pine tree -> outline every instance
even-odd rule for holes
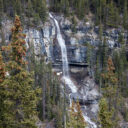
[[[71,25],[72,29],[72,32],[75,33],[76,32],[76,28],[77,24],[76,18],[73,14],[72,19],[72,27]]]
[[[79,19],[83,19],[85,15],[85,0],[80,0],[78,3],[77,14]]]
[[[69,0],[61,0],[60,6],[61,4],[62,9],[61,9],[64,14],[67,15],[68,15],[69,11]]]
[[[16,6],[14,7],[16,12],[15,12],[14,16],[15,14],[20,15],[21,15],[22,9],[21,0],[16,0],[15,2],[17,3],[13,4]]]
[[[124,42],[122,38],[118,39],[120,40],[121,43],[122,41],[121,45],[122,43],[120,50],[116,51],[115,51],[113,55],[114,55],[114,63],[118,79],[118,90],[120,90],[122,94],[122,96],[126,97],[124,96],[126,96],[128,91],[127,86],[127,82],[126,78],[127,80],[127,74],[126,76],[127,72],[126,74],[127,70],[127,66],[128,66],[126,55],[126,44],[125,46]]]
[[[118,80],[116,75],[114,71],[115,71],[115,68],[111,57],[109,57],[107,63],[108,67],[107,68],[107,72],[103,73],[102,76],[104,80],[104,84],[105,82],[104,87],[105,85],[104,91],[104,95],[107,99],[108,97],[109,103],[109,110],[112,110],[112,105],[114,102],[116,95],[117,90],[117,86]]]
[[[1,52],[0,54],[0,127],[3,128],[4,128],[3,125],[4,117],[5,107],[4,103],[5,99],[5,92],[3,84],[2,84],[5,78],[5,64],[3,62]]]
[[[105,98],[102,98],[100,101],[99,105],[99,109],[98,118],[101,125],[101,128],[113,128],[112,115],[113,112],[111,111],[110,113],[107,102]]]
[[[73,101],[72,104],[72,106],[70,108],[70,113],[68,114],[70,114],[68,123],[67,124],[67,128],[85,128],[86,124],[86,123],[83,117],[79,102],[77,101],[76,105]]]
[[[1,25],[3,13],[4,10],[2,9],[4,9],[3,4],[3,0],[0,0],[0,27],[1,29]]]
[[[114,2],[112,0],[108,6],[108,12],[107,21],[107,25],[110,27],[117,27],[116,23],[115,25],[116,17],[116,7],[114,6]]]
[[[3,6],[3,0],[0,0],[0,13],[3,12],[4,7]]]
[[[127,3],[128,5],[127,0],[125,0],[124,5],[123,20],[123,25],[124,29],[128,29],[128,12]]]
[[[5,48],[9,51],[10,59],[8,63],[7,64],[7,70],[9,74],[8,78],[7,76],[6,78],[2,84],[4,87],[6,94],[6,98],[4,102],[4,104],[6,107],[6,111],[5,111],[3,116],[4,118],[4,128],[12,128],[16,127],[20,128],[24,127],[25,128],[31,127],[32,128],[36,128],[35,124],[36,122],[37,114],[36,110],[37,98],[36,93],[37,95],[37,90],[34,90],[33,87],[33,82],[32,75],[28,72],[27,72],[25,68],[26,66],[26,62],[24,59],[24,57],[26,53],[25,43],[26,43],[24,39],[26,37],[25,36],[22,32],[21,24],[20,20],[18,16],[16,16],[15,19],[14,25],[12,29],[12,37],[11,44],[7,47],[2,48],[5,49]]]
[[[3,62],[2,56],[0,52],[0,83],[2,83],[4,81],[5,77],[5,64]]]
[[[94,46],[91,44],[87,43],[87,64],[89,65],[88,68],[89,73],[92,78],[93,76],[93,72],[92,69],[93,71],[94,58],[93,60],[94,55],[93,48],[94,50]]]
[[[31,0],[28,0],[28,9],[27,13],[29,14],[27,14],[29,18],[32,16],[33,16],[33,8]]]
[[[105,71],[107,66],[108,54],[109,54],[108,51],[108,46],[105,36],[104,39],[102,47],[101,59],[102,71],[103,73]]]
[[[36,6],[37,4],[37,12],[38,12],[40,17],[43,22],[43,24],[46,20],[47,14],[47,9],[45,0],[38,0]]]

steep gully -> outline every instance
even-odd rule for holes
[[[68,85],[71,90],[71,93],[75,93],[77,92],[77,88],[72,81],[70,77],[69,71],[68,60],[67,55],[67,51],[65,43],[65,41],[62,36],[61,33],[60,27],[58,22],[53,16],[50,12],[49,14],[50,18],[54,21],[57,31],[57,38],[59,45],[61,49],[62,60],[63,68],[63,78],[62,78],[66,85]],[[93,122],[91,120],[87,115],[87,114],[84,110],[85,109],[82,109],[83,111],[83,116],[85,120],[88,124],[88,128],[97,128],[96,124]],[[72,100],[71,98],[70,96],[70,100]],[[70,103],[71,105],[71,102]]]

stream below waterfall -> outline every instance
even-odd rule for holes
[[[56,32],[57,36],[57,38],[60,48],[61,48],[62,62],[63,66],[62,64],[63,68],[63,78],[62,78],[66,85],[68,85],[71,90],[71,93],[75,93],[77,92],[77,88],[72,81],[70,77],[69,70],[68,62],[67,53],[67,49],[65,43],[65,41],[62,36],[61,33],[60,27],[58,22],[50,12],[49,14],[50,18],[54,21],[57,31],[56,30],[57,34]],[[88,128],[97,128],[96,124],[93,122],[91,120],[88,116],[84,108],[86,107],[84,107],[82,108],[83,114],[83,116],[85,120],[88,124]],[[70,100],[72,100],[71,98],[70,96]]]

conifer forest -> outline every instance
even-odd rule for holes
[[[0,128],[128,128],[128,0],[0,0]]]

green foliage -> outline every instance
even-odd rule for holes
[[[76,105],[73,101],[72,104],[72,105],[69,112],[70,116],[69,114],[69,121],[67,123],[67,128],[85,128],[87,124],[86,123],[83,117],[79,102],[77,101]]]
[[[127,87],[127,81],[126,83],[127,79],[126,81],[127,77],[127,74],[126,76],[127,72],[127,68],[128,64],[126,56],[126,46],[122,43],[123,44],[120,50],[119,51],[115,51],[113,55],[115,67],[119,82],[118,83],[119,87],[117,88],[119,88],[121,93],[122,93],[122,96],[127,97],[128,90]]]
[[[94,54],[93,49],[94,51],[94,46],[91,44],[87,43],[87,64],[89,65],[88,68],[90,76],[93,77],[92,70],[95,68],[93,66],[95,62],[94,61]]]
[[[36,16],[36,19],[38,14],[39,16],[39,17],[42,21],[44,23],[46,21],[47,13],[46,1],[44,0],[26,0],[28,1],[24,0],[10,0],[12,1],[8,0],[0,0],[0,13],[4,12],[4,13],[8,14],[8,16],[14,17],[16,14],[22,16],[20,17],[26,18],[26,15],[29,19],[30,21],[30,18],[35,18]]]
[[[108,105],[106,99],[104,98],[103,97],[100,101],[99,105],[99,109],[98,118],[101,125],[101,128],[113,128],[112,116],[113,112],[111,111],[109,111]]]
[[[75,34],[76,30],[76,27],[77,23],[76,18],[73,14],[72,19],[72,30]]]
[[[125,0],[124,4],[123,17],[123,25],[124,29],[128,29],[128,6],[127,8],[128,4],[127,0]]]
[[[78,3],[77,14],[79,19],[83,19],[85,15],[85,0],[80,0]]]
[[[1,29],[1,25],[3,13],[4,10],[2,9],[4,9],[3,4],[3,0],[0,0],[0,27]]]
[[[53,119],[54,117],[55,121],[55,124],[56,128],[63,128],[63,113],[64,99],[63,98],[60,91],[60,86],[59,81],[56,75],[52,73],[52,68],[50,63],[48,64],[45,63],[45,57],[42,56],[40,60],[41,61],[35,61],[35,85],[37,85],[41,87],[42,89],[42,93],[40,101],[38,106],[39,116],[41,120],[46,121],[44,120],[49,120],[49,121]],[[67,112],[65,111],[64,111],[65,114]]]
[[[3,122],[3,118],[5,118],[3,116],[5,111],[5,107],[4,103],[5,99],[5,90],[3,85],[2,84],[3,80],[4,82],[5,76],[5,64],[3,62],[1,52],[0,55],[0,127]]]
[[[108,27],[119,27],[117,26],[121,25],[121,21],[123,21],[123,23],[122,25],[128,26],[127,20],[128,16],[127,17],[128,11],[128,7],[127,0],[121,0],[123,1],[117,0],[83,0],[52,0],[54,1],[50,1],[50,10],[54,11],[55,12],[63,12],[66,16],[70,16],[73,13],[81,20],[85,18],[86,14],[89,14],[87,13],[92,12],[95,16],[95,24],[98,25],[102,23],[106,29],[107,26]],[[122,13],[123,11],[123,18],[121,17]],[[127,29],[126,27],[123,28]]]
[[[116,13],[115,15],[116,9],[114,5],[113,1],[111,1],[110,5],[109,3],[107,10],[108,8],[108,14],[107,25],[111,27],[116,27],[115,20],[116,22]]]
[[[3,128],[12,128],[16,127],[21,128],[26,128],[30,127],[32,128],[36,128],[35,124],[36,122],[37,114],[36,107],[38,99],[37,97],[38,91],[38,89],[34,89],[33,86],[33,82],[32,75],[28,72],[26,71],[25,66],[26,68],[26,63],[24,59],[25,53],[26,53],[25,44],[26,43],[24,39],[26,37],[25,36],[22,32],[21,24],[20,20],[18,16],[16,16],[13,28],[12,29],[12,40],[11,45],[10,43],[8,47],[3,47],[3,50],[8,50],[9,54],[9,60],[6,64],[7,69],[6,69],[9,75],[7,76],[1,84],[2,89],[0,95],[1,96],[3,97],[4,96],[3,100],[4,100],[3,108],[3,112],[0,116],[1,116],[0,121],[1,122],[0,127]]]
[[[102,75],[105,85],[104,92],[104,96],[109,99],[109,109],[112,109],[112,105],[111,107],[112,102],[114,102],[114,97],[116,97],[117,86],[118,80],[116,75],[114,71],[115,71],[115,68],[112,60],[111,57],[109,57],[107,63],[107,72],[103,73]]]
[[[61,4],[62,10],[61,11],[65,13],[67,16],[69,13],[69,1],[67,0],[61,0],[60,6]]]
[[[102,37],[103,39],[102,34],[102,27],[100,31],[101,34],[99,36],[100,40],[101,40],[98,46],[98,48],[96,60],[96,65],[95,76],[96,82],[100,84],[100,88],[103,87],[104,87],[104,82],[102,80],[101,74],[105,72],[106,72],[107,67],[107,63],[109,52],[108,53],[109,49],[105,36],[103,40]]]
[[[42,21],[45,22],[46,21],[47,13],[46,3],[45,0],[40,0],[36,1],[36,10],[38,13]]]

